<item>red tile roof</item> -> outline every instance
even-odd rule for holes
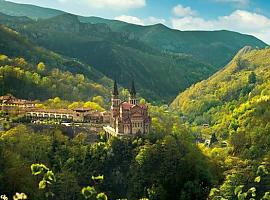
[[[129,110],[134,107],[137,106],[138,106],[143,109],[147,109],[147,106],[142,104],[137,105],[131,104],[127,102],[123,102],[121,105],[124,110]]]
[[[125,110],[129,110],[135,105],[125,102],[124,102],[120,105],[123,107],[121,108]]]

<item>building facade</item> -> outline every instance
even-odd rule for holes
[[[108,120],[106,118],[107,113],[105,112],[101,112],[93,110],[86,108],[77,108],[72,110],[66,109],[32,109],[27,111],[26,116],[32,119],[43,119],[58,120],[64,122],[88,123],[93,124],[108,124]]]
[[[7,95],[5,96],[0,96],[0,111],[4,111],[6,116],[11,115],[19,115],[24,116],[32,120],[54,120],[63,122],[67,122],[86,123],[94,125],[106,125],[110,124],[110,111],[99,112],[99,111],[87,108],[64,109],[50,109],[46,108],[42,109],[40,108],[36,108],[36,104],[32,101],[17,98],[11,95]]]
[[[113,131],[115,135],[130,135],[145,134],[150,132],[151,124],[151,119],[148,113],[148,106],[141,104],[139,104],[136,98],[136,92],[134,82],[132,84],[130,91],[129,98],[127,102],[122,102],[119,96],[117,84],[115,80],[111,101],[111,110],[110,127],[105,128],[105,131],[113,133]]]
[[[17,98],[11,95],[7,95],[5,96],[0,96],[0,110],[1,110],[7,113],[12,114],[20,114],[24,113],[29,109],[35,108],[35,106],[36,106],[34,102],[28,100],[22,99]]]

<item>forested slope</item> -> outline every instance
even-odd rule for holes
[[[102,73],[111,78],[116,80],[125,87],[129,87],[131,78],[136,81],[137,89],[143,96],[149,100],[162,101],[169,101],[181,90],[202,79],[207,77],[215,71],[213,67],[200,61],[194,57],[185,54],[163,53],[149,46],[144,43],[113,31],[105,24],[97,24],[81,23],[75,15],[65,14],[44,20],[32,21],[22,26],[19,22],[21,18],[17,18],[18,23],[13,21],[17,20],[13,17],[6,16],[1,19],[3,23],[21,33],[32,41],[32,42],[63,55],[74,58],[89,64]]]
[[[0,49],[1,58],[0,62],[1,66],[0,70],[1,76],[1,95],[10,93],[18,97],[29,99],[39,99],[43,100],[57,96],[69,100],[89,100],[92,96],[100,95],[105,97],[109,97],[109,89],[112,81],[88,65],[83,64],[73,59],[68,58],[64,58],[60,55],[40,47],[29,41],[18,33],[1,25],[0,27]]]
[[[118,82],[126,88],[130,86],[130,79],[136,79],[137,87],[142,96],[153,102],[169,102],[181,91],[193,84],[208,77],[221,68],[228,62],[239,49],[246,45],[262,48],[267,44],[252,36],[228,31],[184,31],[174,30],[160,24],[148,26],[141,26],[118,21],[94,17],[87,17],[77,16],[62,12],[38,7],[21,4],[15,4],[11,2],[0,1],[0,5],[3,7],[1,11],[6,14],[17,16],[13,17],[2,14],[0,18],[1,23],[24,34],[28,39],[37,44],[60,54],[77,59],[92,66],[97,70],[112,79],[117,79]],[[15,8],[21,12],[16,13],[12,12]],[[32,14],[28,11],[33,8]],[[168,76],[163,76],[165,72]]]
[[[219,164],[224,170],[225,179],[210,193],[210,199],[223,198],[227,199],[242,198],[244,199],[249,198],[253,195],[258,199],[268,199],[270,182],[269,175],[270,118],[270,49],[257,50],[247,47],[240,51],[230,63],[225,68],[206,80],[194,85],[178,96],[171,105],[171,107],[184,115],[189,122],[198,137],[206,137],[211,138],[212,145],[210,149],[203,147],[202,148],[206,155]],[[208,123],[210,127],[201,126]]]

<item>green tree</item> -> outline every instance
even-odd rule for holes
[[[248,82],[251,84],[255,84],[257,80],[255,72],[252,71],[249,75],[248,78]]]
[[[37,69],[39,72],[43,72],[44,71],[46,66],[45,65],[43,62],[39,62],[37,65]]]

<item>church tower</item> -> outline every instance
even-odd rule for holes
[[[132,83],[129,96],[129,103],[135,105],[137,104],[136,93],[136,91],[134,81],[132,81]]]
[[[111,126],[115,128],[116,126],[116,117],[118,114],[119,113],[121,100],[119,99],[119,95],[118,90],[117,83],[118,82],[114,81],[114,85],[112,93],[111,102]]]

